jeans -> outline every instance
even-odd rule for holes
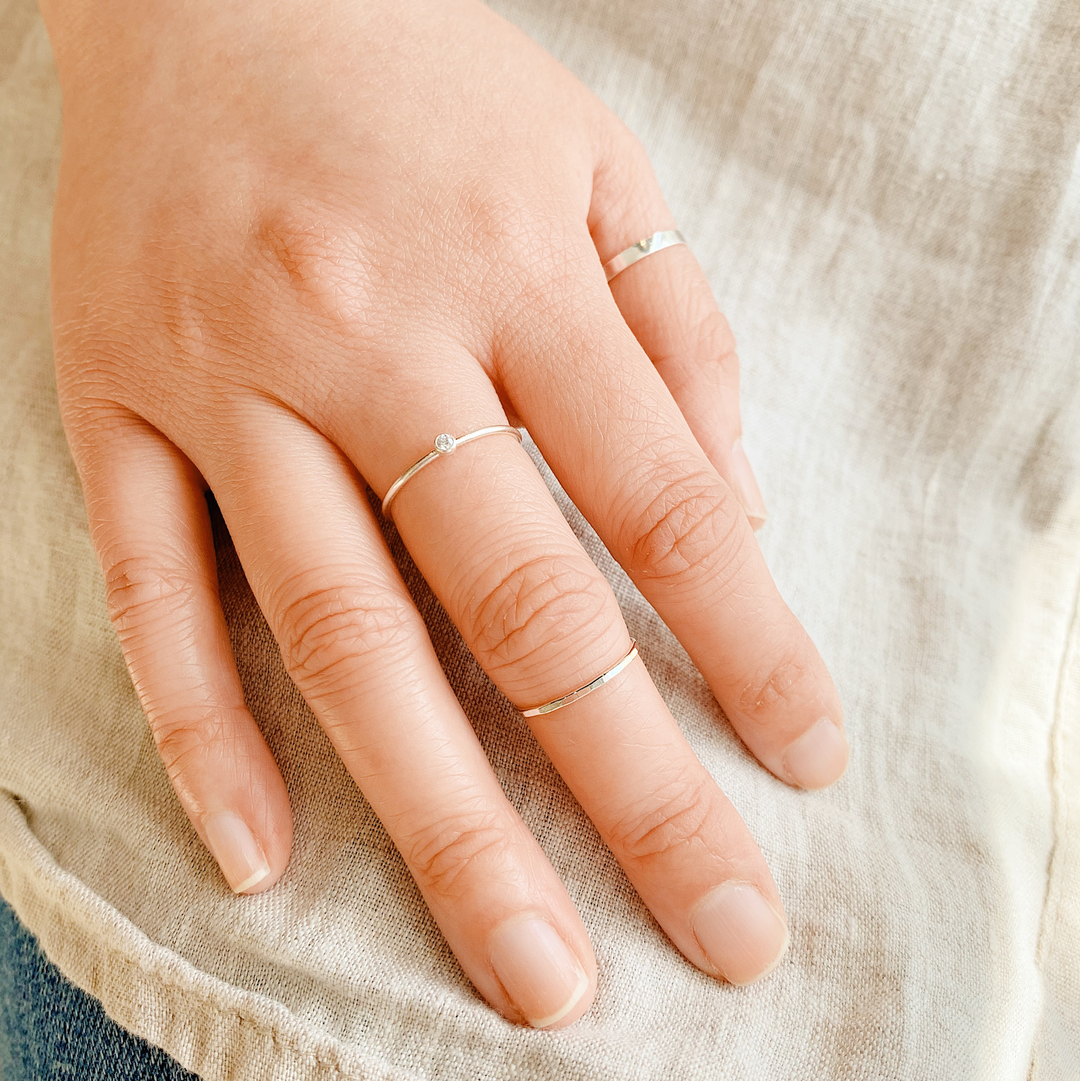
[[[151,1078],[166,1081],[200,1081],[161,1050],[127,1032],[109,1018],[98,1001],[69,982],[46,957],[34,937],[21,924],[10,907],[0,899],[0,1080],[5,1081],[144,1081]]]

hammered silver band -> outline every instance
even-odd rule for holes
[[[637,642],[631,638],[631,649],[613,666],[589,683],[567,694],[536,707],[522,711],[522,716],[528,718],[548,714],[569,705],[590,694],[619,675],[638,655]]]
[[[455,436],[443,432],[434,439],[434,449],[405,470],[391,485],[383,499],[381,506],[382,513],[385,517],[393,501],[404,485],[419,472],[433,462],[452,453],[461,445],[486,436],[498,434],[512,434],[521,444],[523,435],[519,429],[506,425],[497,425],[478,429],[460,436]]]
[[[621,272],[639,260],[665,248],[686,243],[685,239],[679,230],[665,230],[657,232],[629,247],[604,264],[603,268],[608,282]]]

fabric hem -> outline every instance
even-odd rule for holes
[[[205,1081],[228,1081],[242,1076],[278,1081],[412,1081],[413,1075],[361,1054],[296,1017],[287,1008],[262,995],[237,988],[196,968],[173,952],[153,942],[99,896],[58,865],[34,837],[12,792],[0,790],[0,892],[66,978],[101,1002],[107,1014],[122,1027],[162,1049]]]
[[[1046,986],[1047,1003],[1032,1052],[1028,1081],[1047,1081],[1058,1076],[1056,1061],[1062,1051],[1059,1041],[1064,1034],[1067,1044],[1075,1043],[1080,1051],[1080,1029],[1069,1038],[1055,1023],[1069,1014],[1071,998],[1077,999],[1071,1006],[1080,1007],[1080,979],[1061,972],[1070,966],[1068,942],[1075,942],[1080,931],[1080,838],[1069,824],[1078,821],[1080,806],[1080,560],[1073,552],[1074,590],[1055,694],[1050,743],[1049,777],[1052,821],[1052,845],[1047,865],[1047,887],[1036,947],[1036,963]],[[1080,495],[1072,500],[1065,513],[1068,538],[1080,542]],[[1045,1039],[1056,1053],[1043,1054]],[[1049,1028],[1055,1035],[1047,1040]]]

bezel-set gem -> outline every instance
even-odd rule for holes
[[[450,454],[456,449],[457,441],[455,437],[448,433],[441,433],[434,439],[434,447],[437,453],[442,454]]]

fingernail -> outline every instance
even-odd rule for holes
[[[756,531],[764,525],[767,518],[767,513],[763,496],[742,444],[741,437],[734,442],[731,454],[732,472],[735,485],[735,493],[744,509],[752,527]]]
[[[256,885],[270,873],[270,867],[261,847],[246,824],[240,816],[231,812],[222,812],[205,817],[202,824],[208,846],[233,891],[240,894]]]
[[[710,892],[699,904],[692,918],[692,927],[699,944],[709,960],[730,983],[737,985],[747,984],[765,975],[776,966],[786,951],[788,943],[788,931],[784,922],[756,888],[749,883],[729,881]]]
[[[783,754],[783,766],[791,781],[803,788],[814,789],[825,787],[839,778],[845,770],[849,755],[849,746],[843,733],[828,717],[821,719],[792,743]]]
[[[490,940],[490,959],[496,974],[510,998],[534,1028],[545,1028],[562,1019],[578,1004],[588,987],[588,978],[575,956],[552,926],[541,919],[529,918],[505,921],[493,933]]]

